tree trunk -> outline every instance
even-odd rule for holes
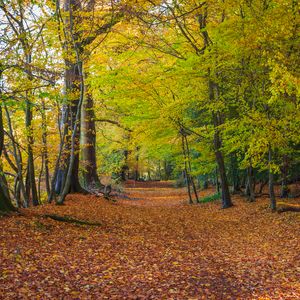
[[[222,194],[222,208],[228,208],[232,206],[231,198],[228,185],[226,173],[225,165],[224,161],[222,152],[218,150],[216,151],[215,152],[216,160],[217,162],[219,171],[221,188]]]
[[[33,149],[32,147],[34,143],[32,125],[32,105],[30,97],[30,93],[26,92],[26,97],[25,120],[25,125],[27,137],[27,152],[28,156],[27,167],[27,176],[28,184],[26,184],[27,190],[27,196],[31,195],[31,198],[33,206],[39,205],[39,202],[37,193],[37,189],[35,179],[35,169],[34,164]],[[26,62],[28,66],[27,71],[29,80],[33,80],[30,68],[31,60],[31,54],[26,55]]]
[[[78,120],[76,119],[77,111],[79,106],[80,98],[80,87],[79,82],[81,81],[80,74],[82,74],[82,67],[81,63],[70,64],[67,68],[66,73],[66,88],[68,97],[69,105],[70,119],[69,125],[70,125],[69,129],[73,137],[74,135],[74,154],[74,161],[72,165],[71,175],[70,192],[74,193],[77,192],[83,192],[79,181],[79,159],[80,137],[80,127],[81,111],[80,111]],[[68,159],[68,164],[70,160],[70,151],[70,144],[66,142],[66,147],[69,148],[65,150],[69,152]],[[73,131],[76,126],[75,133]],[[70,96],[71,94],[74,98]],[[69,142],[72,144],[72,141]]]
[[[190,176],[187,163],[187,157],[184,142],[184,137],[182,134],[182,150],[184,161],[184,174],[186,181],[187,188],[189,199],[189,203],[192,204],[193,204],[193,202],[191,192],[190,185],[191,181],[190,180]]]
[[[54,171],[51,182],[51,191],[49,196],[48,197],[48,203],[52,202],[53,198],[61,193],[62,189],[63,182],[66,165],[65,167],[63,164],[66,160],[67,159],[62,159],[64,148],[65,150],[65,145],[66,139],[68,132],[68,107],[64,106],[62,110],[61,116],[60,120],[58,117],[58,125],[60,133],[60,139],[59,150],[55,165]]]
[[[96,137],[95,118],[93,106],[93,100],[90,94],[86,93],[82,111],[82,127],[81,140],[82,154],[82,158],[84,169],[83,174],[84,188],[91,190],[95,189],[104,188],[100,182],[97,172],[96,147]]]
[[[14,133],[9,112],[6,105],[4,103],[4,106],[6,114],[7,121],[9,133],[11,137],[13,153],[14,156],[17,169],[17,176],[19,183],[20,192],[22,193],[23,197],[23,206],[28,208],[29,204],[29,199],[27,195],[24,183],[23,172],[23,168],[22,155],[18,145],[16,143],[14,139]]]
[[[42,136],[43,150],[42,154],[44,165],[45,184],[46,184],[47,197],[49,197],[51,191],[50,184],[49,165],[48,148],[47,135],[48,137],[47,127],[47,123],[45,111],[45,102],[43,98],[42,100]]]
[[[194,193],[196,200],[197,203],[201,203],[200,202],[197,191],[193,176],[191,175],[192,171],[190,155],[189,145],[188,142],[186,134],[184,137],[186,147],[186,151],[188,162],[189,171],[190,177],[191,182]]]
[[[6,181],[3,174],[0,177],[0,211],[5,212],[12,211],[16,210],[15,209],[10,200],[6,185],[5,186]],[[3,147],[4,141],[4,131],[3,126],[2,109],[2,105],[0,105],[0,162],[1,166],[0,171],[2,174],[2,159],[1,161]],[[1,72],[0,74],[0,79],[1,77]]]
[[[79,42],[75,40],[74,24],[75,20],[74,13],[78,13],[81,8],[80,1],[64,0],[64,13],[65,16],[64,25],[65,38],[63,50],[66,57],[65,60],[65,92],[67,103],[68,104],[63,106],[63,114],[67,114],[67,119],[66,124],[68,127],[68,132],[71,136],[66,135],[63,149],[56,178],[55,191],[61,196],[59,201],[64,201],[65,195],[70,192],[82,192],[83,190],[80,185],[79,180],[79,159],[80,137],[81,103],[82,104],[84,92],[81,55],[83,50]],[[59,2],[56,2],[57,10],[60,10]],[[65,189],[66,182],[68,186],[68,190]]]
[[[233,194],[237,194],[237,193],[241,192],[240,181],[239,175],[238,164],[237,160],[236,153],[232,153],[230,159],[231,157],[231,176],[232,188],[232,192]]]
[[[122,182],[123,180],[123,182],[127,180],[127,173],[129,169],[127,162],[128,156],[128,150],[124,150],[124,163],[121,169],[120,175],[121,179]]]
[[[212,116],[214,128],[214,147],[216,160],[220,176],[222,196],[222,208],[230,208],[233,204],[231,200],[226,172],[225,164],[223,156],[221,149],[222,143],[219,131],[219,126],[223,123],[220,112],[212,112]],[[211,80],[209,80],[209,98],[211,102],[214,102],[219,95],[218,86]]]
[[[80,75],[82,72],[82,67],[80,63],[70,63],[66,62],[67,67],[65,77],[65,85],[68,104],[63,107],[63,115],[66,115],[65,121],[66,133],[64,139],[64,144],[58,170],[57,173],[55,187],[56,194],[61,194],[62,190],[64,187],[68,170],[70,163],[72,150],[74,154],[71,173],[71,180],[68,193],[84,192],[84,190],[81,186],[79,180],[79,160],[80,138],[80,126],[81,112],[80,112],[78,121],[76,118],[77,112],[79,106],[81,89],[77,82],[81,82]],[[76,132],[73,131],[76,126]],[[74,150],[70,148],[74,146]],[[68,134],[71,134],[71,138]]]
[[[246,191],[246,195],[248,199],[249,202],[254,202],[255,200],[254,183],[253,176],[254,178],[253,169],[251,165],[247,168],[247,178]]]
[[[134,178],[135,181],[138,181],[140,176],[139,171],[139,147],[136,147],[135,163]]]
[[[77,66],[77,70],[79,77],[80,83],[79,90],[80,88],[79,100],[75,106],[76,110],[75,119],[74,116],[74,104],[71,108],[72,131],[70,142],[70,148],[69,161],[65,178],[60,196],[56,204],[63,204],[66,196],[69,192],[74,192],[83,191],[79,183],[78,171],[79,165],[79,138],[81,114],[81,108],[83,103],[84,93],[84,81],[82,71],[82,63],[80,63],[80,59],[78,49],[74,49],[76,50]]]
[[[281,198],[287,198],[289,196],[288,179],[288,156],[286,155],[284,155],[283,158],[282,172],[281,191]]]
[[[272,160],[273,158],[271,146],[269,146],[269,188],[270,204],[272,211],[276,211],[276,199],[274,189],[274,174],[272,170]]]
[[[221,193],[220,192],[219,175],[218,168],[217,166],[215,169],[214,176],[215,174],[214,178],[215,176],[215,183],[214,181],[216,191],[217,193]]]

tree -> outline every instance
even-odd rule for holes
[[[83,191],[79,182],[79,156],[81,116],[81,110],[83,105],[86,90],[84,79],[84,63],[88,58],[90,49],[87,48],[102,34],[107,34],[113,25],[117,23],[122,15],[121,13],[115,14],[114,8],[105,3],[104,13],[99,24],[93,14],[96,4],[93,0],[83,3],[77,0],[69,1],[64,2],[62,14],[60,9],[59,2],[56,8],[58,15],[59,21],[62,25],[62,29],[64,38],[63,45],[64,56],[66,68],[65,75],[65,88],[67,100],[64,111],[68,115],[65,126],[68,127],[70,138],[67,134],[63,159],[60,164],[59,177],[56,178],[62,182],[58,184],[60,187],[60,197],[58,201],[59,205],[63,203],[66,195],[70,192],[78,192]],[[97,170],[95,151],[93,146],[89,146],[83,153],[85,162],[89,165],[90,171],[83,176],[88,176],[85,181],[91,181],[96,185],[100,186]],[[87,93],[87,103],[84,120],[85,124],[85,128],[93,128],[94,124],[93,111],[91,106],[92,102]],[[95,135],[93,131],[84,131],[84,140],[88,140],[91,145],[95,145]]]
[[[8,190],[7,183],[5,177],[3,173],[2,164],[2,154],[4,142],[4,130],[3,125],[2,106],[2,102],[3,100],[1,98],[0,113],[0,162],[1,166],[0,169],[1,174],[0,175],[0,212],[3,212],[14,211],[15,209],[11,202]],[[0,79],[2,82],[2,75],[3,69],[2,71],[2,66],[0,63]],[[2,87],[0,87],[0,97],[2,93]]]

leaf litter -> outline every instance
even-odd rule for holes
[[[188,205],[185,189],[174,189],[170,184],[157,182],[149,186],[146,182],[136,185],[128,184],[125,190],[127,197],[114,203],[98,197],[74,194],[68,196],[64,206],[57,206],[50,204],[23,210],[20,215],[0,218],[0,299],[217,299],[300,299],[300,244],[299,240],[300,226],[299,214],[290,212],[279,214],[269,212],[267,198],[260,198],[254,203],[248,203],[240,195],[233,198],[235,206],[226,210],[221,210],[219,201],[197,205]],[[94,223],[101,223],[101,227],[59,222],[42,216],[48,214],[65,216]],[[211,188],[199,194],[203,196],[214,193]]]

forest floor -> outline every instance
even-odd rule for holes
[[[185,189],[174,189],[169,183],[163,182],[150,183],[127,184],[125,191],[126,196],[114,203],[95,196],[69,195],[64,206],[45,205],[20,211],[23,214],[0,218],[0,299],[217,299],[300,299],[300,214],[291,212],[279,214],[269,211],[267,198],[260,198],[254,203],[248,203],[240,196],[233,196],[235,207],[221,211],[219,201],[197,205],[188,205]],[[92,222],[100,222],[102,226],[94,226],[65,223],[42,217],[46,214],[54,214],[71,217]],[[199,195],[212,194],[213,190],[209,189]]]

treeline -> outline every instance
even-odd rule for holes
[[[18,208],[41,204],[41,199],[62,203],[69,192],[107,193],[108,189],[99,180],[99,173],[119,174],[123,180],[129,168],[137,180],[141,164],[151,179],[151,169],[164,173],[169,180],[184,172],[191,202],[193,192],[198,202],[197,183],[201,178],[204,188],[210,181],[220,186],[223,208],[232,206],[231,193],[243,191],[251,202],[255,200],[255,186],[260,185],[260,194],[267,184],[272,209],[276,210],[275,184],[282,184],[281,197],[289,196],[288,184],[298,179],[299,154],[299,61],[300,57],[299,20],[299,4],[296,0],[194,1],[84,1],[77,0],[53,1],[1,1],[1,59],[0,64],[2,83],[1,90],[2,110],[0,126],[2,159],[1,192],[1,210],[12,209],[10,198]],[[160,161],[161,165],[154,167],[153,162]]]

